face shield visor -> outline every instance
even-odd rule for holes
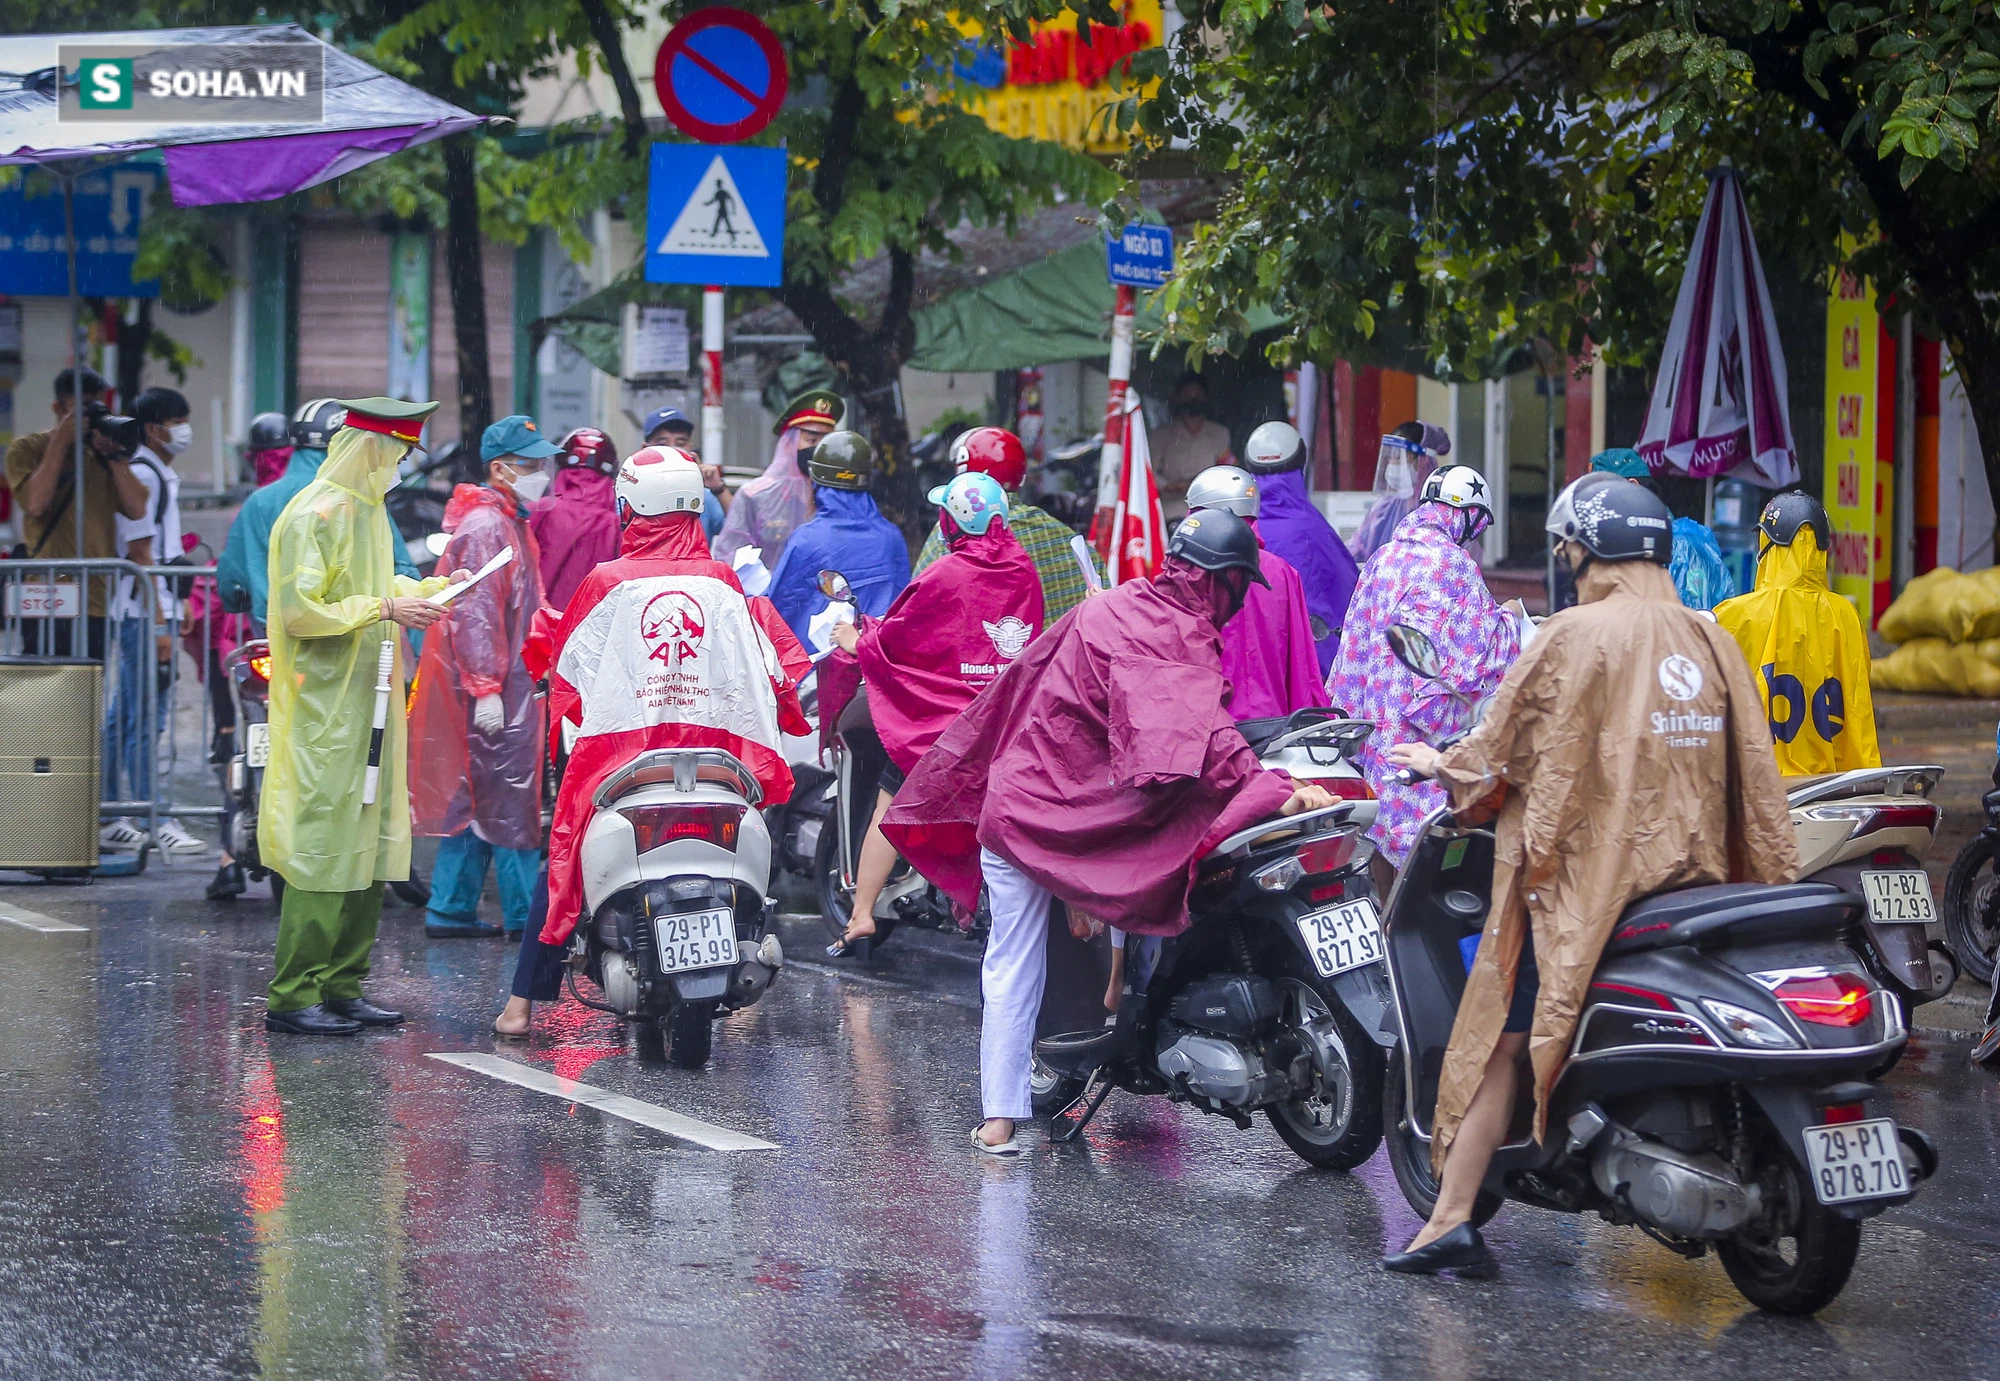
[[[1393,433],[1382,436],[1376,466],[1373,493],[1378,498],[1408,499],[1414,497],[1418,481],[1419,463],[1425,452],[1421,445]]]

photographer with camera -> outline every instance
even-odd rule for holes
[[[146,490],[131,473],[130,458],[139,438],[127,435],[130,445],[121,445],[117,427],[103,404],[104,379],[92,369],[81,370],[85,414],[98,420],[88,426],[85,440],[84,549],[79,553],[76,540],[74,454],[77,386],[72,370],[64,370],[55,377],[53,411],[58,425],[47,431],[21,436],[8,447],[5,460],[7,482],[21,507],[23,540],[11,554],[19,559],[112,558],[116,552],[115,516],[135,516],[145,511]],[[23,620],[23,651],[28,655],[73,656],[74,620]],[[104,659],[106,580],[89,581],[85,655],[92,660]],[[53,630],[46,650],[42,646],[44,627]]]

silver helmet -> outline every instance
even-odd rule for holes
[[[1216,465],[1203,470],[1189,483],[1186,499],[1189,510],[1202,509],[1224,510],[1245,518],[1258,517],[1260,504],[1257,477],[1234,465]]]

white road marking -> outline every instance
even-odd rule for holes
[[[775,1144],[637,1099],[564,1078],[489,1054],[430,1052],[428,1057],[469,1071],[591,1108],[659,1131],[667,1135],[719,1151],[774,1151],[782,1149]]]
[[[40,933],[89,933],[89,928],[62,921],[21,907],[10,905],[0,911],[0,921]]]

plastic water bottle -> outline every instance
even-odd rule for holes
[[[1714,488],[1711,526],[1724,560],[1735,579],[1738,593],[1746,593],[1755,587],[1757,548],[1757,524],[1762,502],[1761,490],[1745,481],[1731,479],[1718,481]]]

